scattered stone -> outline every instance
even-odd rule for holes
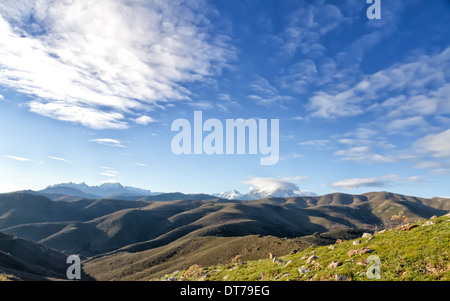
[[[414,225],[407,225],[397,228],[399,231],[409,231],[414,228],[418,227],[418,225],[416,224],[412,224]]]
[[[354,242],[353,240],[353,245],[357,245],[361,244],[361,241],[359,240],[355,240]]]
[[[372,234],[370,233],[363,233],[362,238],[367,238],[372,237]]]
[[[348,277],[344,275],[336,274],[335,276],[335,280],[338,281],[347,281],[348,279]]]
[[[316,259],[317,259],[319,258],[315,255],[311,255],[306,261],[306,263],[311,264],[309,263],[314,263]]]
[[[273,263],[279,263],[277,262],[282,263],[285,261],[281,259],[276,257],[273,257]]]
[[[357,252],[357,250],[352,249],[354,250],[349,250],[347,253],[348,256],[350,257],[356,254]]]
[[[385,228],[384,230],[381,230],[377,232],[377,235],[382,234],[386,232]]]
[[[235,256],[232,260],[233,263],[239,262],[240,261],[241,255],[240,256],[239,254]]]
[[[306,268],[302,267],[301,267],[299,268],[298,269],[299,273],[301,274],[305,274],[310,272],[310,270]]]
[[[423,224],[421,225],[424,226],[428,226],[436,224],[432,221],[428,221]]]
[[[292,260],[290,260],[283,266],[281,267],[284,268],[288,266],[288,265],[292,263]]]
[[[374,236],[370,236],[367,240],[368,241],[370,241],[374,239]]]
[[[363,248],[357,250],[358,253],[361,254],[369,253],[373,252],[373,250],[367,247],[363,247]]]
[[[337,239],[335,243],[335,244],[339,244],[344,242],[345,241],[341,239]]]
[[[330,245],[329,247],[328,245],[328,249],[332,250],[336,247],[334,245]]]
[[[328,266],[328,268],[333,269],[343,264],[341,263],[343,262],[337,261],[332,261]]]
[[[362,254],[369,253],[373,252],[373,250],[367,247],[364,247],[356,250],[355,249],[353,250],[351,250],[347,252],[347,255],[351,257],[352,256],[356,254]]]
[[[438,216],[434,215],[429,219],[436,219],[437,217]]]
[[[274,257],[275,256],[271,253],[269,253],[269,259],[273,259]]]

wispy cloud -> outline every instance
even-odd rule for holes
[[[350,87],[338,92],[323,90],[317,92],[308,100],[307,109],[311,112],[309,117],[333,118],[359,115],[369,111],[382,114],[392,119],[405,118],[434,114],[445,114],[450,112],[450,106],[446,97],[450,90],[450,85],[446,80],[446,71],[449,67],[450,47],[437,54],[431,55],[417,55],[407,61],[387,68],[370,75],[360,76],[358,82]],[[407,123],[390,125],[393,126],[405,126]],[[348,80],[354,81],[353,77]],[[408,120],[411,122],[419,120]],[[430,90],[430,86],[435,87]]]
[[[422,152],[431,154],[433,157],[440,158],[450,157],[450,129],[449,129],[436,134],[431,134],[417,140],[414,145],[415,148]]]
[[[156,120],[154,118],[144,115],[134,119],[134,122],[141,125],[146,125],[150,123],[156,122]]]
[[[175,101],[190,99],[190,91],[183,87],[184,83],[200,81],[218,73],[234,55],[233,47],[228,44],[227,37],[219,34],[211,36],[207,13],[208,3],[201,1],[190,2],[178,1],[109,1],[105,0],[82,2],[76,1],[56,2],[48,0],[40,1],[21,1],[5,0],[0,3],[0,60],[2,64],[0,83],[35,98],[27,104],[31,111],[48,117],[80,124],[95,129],[122,129],[128,127],[128,121],[137,111],[148,110],[153,106]],[[148,123],[148,118],[137,120]]]
[[[108,146],[117,147],[125,148],[123,147],[125,147],[119,140],[107,138],[99,138],[95,139],[91,139],[88,141]]]
[[[253,93],[247,96],[257,104],[268,107],[275,105],[283,106],[283,104],[292,100],[292,97],[288,95],[284,95],[265,78],[261,77],[262,76],[257,76],[255,80],[250,83],[249,87]]]
[[[417,182],[421,180],[421,178],[417,176],[407,177],[409,178],[403,178],[397,175],[387,175],[383,176],[366,178],[361,178],[345,179],[335,182],[331,184],[334,188],[335,187],[341,188],[347,190],[351,190],[362,187],[370,187],[385,188],[393,186],[397,184],[404,184],[408,183]]]
[[[276,190],[289,190],[293,191],[296,195],[312,196],[317,194],[312,192],[300,189],[298,185],[301,185],[306,178],[307,177],[297,176],[295,177],[286,177],[278,179],[274,178],[262,177],[254,177],[246,181],[241,182],[244,184],[251,185],[249,189],[254,189],[258,190],[262,192],[273,192]]]
[[[24,162],[30,161],[30,159],[22,157],[10,155],[7,155],[6,157],[13,160]]]
[[[148,167],[148,165],[144,163],[137,162],[133,164],[135,164],[135,165],[143,167]]]
[[[52,156],[48,156],[48,158],[55,160],[64,162],[69,163],[70,163],[72,162],[68,160],[63,158]]]

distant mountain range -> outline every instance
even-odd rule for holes
[[[164,195],[164,199],[171,200],[182,199],[187,197],[191,198],[196,195],[193,199],[200,200],[198,195],[203,195],[200,199],[206,199],[214,197],[230,200],[255,200],[267,198],[282,198],[304,196],[314,196],[315,194],[307,192],[295,191],[287,189],[271,188],[264,188],[254,189],[247,193],[243,194],[236,190],[232,190],[220,193],[209,194],[185,194],[177,192],[166,193],[160,192],[153,192],[149,190],[128,186],[124,186],[119,183],[105,183],[98,186],[90,186],[83,182],[78,184],[70,182],[68,183],[62,183],[49,186],[44,189],[36,191],[23,191],[25,192],[43,195],[53,200],[62,200],[71,201],[83,198],[90,199],[104,199],[139,200],[149,201],[153,200],[152,196]]]
[[[78,197],[93,199],[97,199],[101,198],[106,199],[132,199],[161,194],[157,192],[153,192],[149,190],[128,186],[124,186],[119,183],[105,183],[98,186],[90,186],[83,182],[79,184],[70,182],[68,183],[62,183],[49,186],[42,190],[36,191],[37,193],[45,195],[60,195]]]
[[[245,194],[241,194],[239,191],[235,190],[225,191],[227,192],[212,194],[214,196],[225,199],[232,200],[257,200],[267,198],[286,198],[290,197],[311,196],[316,195],[313,193],[301,191],[294,191],[289,189],[269,188],[267,189],[254,189],[249,192]]]

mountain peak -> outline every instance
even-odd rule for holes
[[[105,198],[112,197],[120,195],[135,196],[146,196],[155,194],[149,190],[128,186],[124,186],[118,182],[112,182],[104,183],[98,186],[90,186],[83,182],[79,184],[71,182],[67,183],[62,183],[49,186],[39,192],[49,193],[64,194],[84,197],[99,198]]]

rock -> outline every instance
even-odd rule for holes
[[[273,263],[278,263],[278,262],[282,263],[285,261],[281,259],[276,257],[273,257]]]
[[[311,255],[306,261],[306,263],[311,264],[309,263],[314,263],[316,259],[317,259],[319,258],[315,255]]]
[[[271,253],[269,253],[269,259],[273,259],[274,257],[275,256]]]
[[[432,221],[428,221],[423,224],[421,225],[424,226],[428,226],[436,224]]]
[[[363,247],[363,248],[357,250],[358,253],[361,254],[369,253],[373,252],[373,250],[367,247]]]
[[[374,239],[374,236],[370,236],[367,240],[368,241],[370,241]]]
[[[357,253],[357,250],[356,250],[352,249],[354,250],[349,250],[347,253],[348,256],[350,257]]]
[[[303,267],[299,267],[301,268],[298,268],[299,273],[301,274],[305,274],[310,272],[310,270]]]
[[[332,250],[336,247],[334,245],[330,245],[329,247],[328,245],[328,249]]]
[[[367,247],[364,247],[356,250],[354,249],[347,252],[347,255],[351,257],[352,256],[356,254],[360,254],[371,253],[373,250]]]
[[[361,241],[359,240],[355,240],[354,242],[353,240],[353,245],[357,245],[361,244]]]
[[[343,242],[345,242],[341,239],[337,239],[335,243],[335,244],[339,244]]]
[[[430,217],[430,219],[436,219],[438,217],[436,215],[432,215],[434,216]]]
[[[412,224],[414,225],[407,225],[397,228],[397,230],[402,231],[409,231],[414,228],[418,227],[418,225],[416,224]]]
[[[348,279],[348,277],[344,275],[336,274],[335,276],[335,280],[338,281],[347,281]]]
[[[328,266],[328,268],[333,269],[343,264],[341,263],[343,262],[337,261],[332,261]]]
[[[372,237],[372,234],[370,233],[363,233],[362,238],[365,238]]]
[[[377,232],[377,235],[382,234],[386,232],[385,228],[384,230],[381,230]]]
[[[290,260],[283,266],[281,267],[284,268],[288,266],[288,265],[292,263],[292,260]]]
[[[240,256],[239,254],[235,256],[232,260],[233,263],[239,262],[240,261],[241,255]]]

